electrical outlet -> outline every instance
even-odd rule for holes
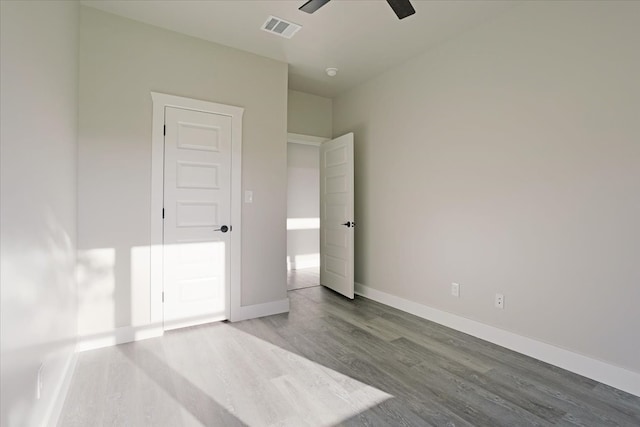
[[[503,309],[504,307],[504,295],[502,294],[496,294],[495,297],[495,307],[499,309]]]
[[[40,364],[37,374],[36,394],[36,398],[38,401],[41,397],[41,394],[43,386],[43,380],[42,376],[43,370],[43,364]]]
[[[455,297],[459,297],[460,293],[460,285],[457,283],[451,283],[451,295]]]

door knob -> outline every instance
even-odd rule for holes
[[[221,231],[222,233],[226,233],[230,228],[228,226],[225,225],[221,226],[221,228],[213,230],[216,231]]]
[[[346,221],[348,222],[341,224],[342,225],[346,226],[347,228],[354,227],[355,227],[355,222]]]

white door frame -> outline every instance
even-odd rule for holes
[[[320,137],[308,135],[292,133],[287,133],[287,143],[293,143],[303,145],[315,146],[319,147],[323,143],[327,141],[331,140],[331,138]]]
[[[151,190],[151,240],[150,255],[151,259],[150,286],[150,323],[159,326],[163,326],[163,221],[162,214],[164,194],[164,139],[165,107],[173,107],[229,116],[232,118],[231,153],[231,222],[233,229],[230,235],[231,273],[228,286],[227,317],[231,322],[239,316],[241,304],[241,227],[242,189],[241,183],[242,171],[242,121],[244,108],[160,93],[151,92],[153,104]]]

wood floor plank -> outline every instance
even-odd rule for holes
[[[293,290],[316,286],[318,286],[320,283],[319,267],[311,267],[307,268],[288,270],[287,275],[287,290]]]
[[[139,384],[138,377],[140,374],[133,362],[123,354],[122,348],[132,347],[130,345],[124,345],[119,348],[114,348],[108,361],[106,396],[105,395],[106,403],[104,410],[104,425],[135,426],[142,424],[143,414],[138,410],[139,406],[139,394],[137,388]]]
[[[513,387],[493,382],[487,379],[482,372],[475,371],[454,359],[448,358],[406,338],[402,338],[391,343],[407,352],[421,355],[424,361],[419,366],[446,372],[467,382],[477,388],[485,391],[491,395],[494,400],[500,399],[506,402],[518,412],[522,409],[542,420],[549,422],[556,422],[564,416],[565,412],[528,396],[524,396],[520,391]]]
[[[535,375],[528,375],[505,368],[493,370],[487,374],[487,377],[499,383],[514,384],[520,389],[524,396],[532,396],[550,405],[566,412],[564,419],[576,425],[587,426],[632,426],[637,427],[638,423],[623,413],[603,404],[590,393],[576,395],[575,390],[570,387],[560,387],[556,385],[548,384]]]
[[[451,329],[402,312],[386,314],[385,319],[414,331],[419,335],[424,335],[460,353],[473,354],[474,360],[481,361],[492,369],[507,365],[544,378],[544,381],[563,387],[573,387],[577,390],[591,390],[599,383],[595,381],[510,350]]]
[[[185,424],[181,415],[181,407],[172,396],[176,395],[174,387],[168,372],[164,365],[155,362],[156,360],[166,358],[161,340],[147,340],[134,345],[123,345],[116,348],[131,360],[138,370],[136,391],[138,395],[139,412],[141,412],[142,424],[149,425],[170,425]]]
[[[322,335],[332,337],[339,347],[351,349],[353,353],[357,354],[357,358],[351,361],[352,372],[358,372],[362,381],[366,382],[384,390],[392,390],[394,395],[410,405],[412,411],[419,415],[425,414],[427,420],[434,421],[439,424],[456,419],[456,425],[465,425],[459,415],[449,410],[445,401],[439,394],[428,387],[428,383],[424,381],[417,375],[409,370],[409,366],[401,363],[395,363],[389,352],[380,353],[375,350],[369,351],[366,344],[354,339],[343,333],[331,331],[327,331]]]
[[[236,323],[223,322],[168,332],[163,337],[80,354],[76,370],[59,424],[63,426],[306,426],[553,426],[640,426],[640,398],[459,332],[360,297],[350,301],[323,287],[315,286],[289,292],[291,309],[288,313]]]
[[[58,424],[71,427],[80,427],[93,424],[102,425],[104,414],[104,399],[108,377],[107,372],[108,364],[104,362],[109,358],[109,352],[116,349],[104,349],[84,352],[78,359],[74,375],[74,380],[70,386],[63,411]]]
[[[607,385],[603,384],[598,384],[592,391],[594,397],[603,401],[617,410],[636,420],[639,427],[640,425],[640,399],[630,394]]]
[[[446,339],[434,337],[425,333],[411,329],[407,329],[400,326],[389,320],[382,318],[376,318],[370,322],[394,331],[402,337],[409,339],[419,344],[444,357],[456,360],[470,369],[479,372],[487,372],[495,367],[495,362],[491,359],[481,357],[476,353],[470,352],[460,348]]]

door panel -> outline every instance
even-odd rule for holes
[[[231,116],[167,107],[165,111],[166,136],[165,140],[164,203],[164,270],[163,274],[164,306],[164,328],[170,329],[226,319],[228,315],[230,253],[229,248],[230,232],[215,231],[230,223],[231,145]]]
[[[354,229],[352,225],[354,220],[353,134],[349,133],[334,140],[323,143],[321,147],[320,157],[320,171],[321,223],[320,227],[321,243],[321,256],[320,283],[350,298],[354,299]]]

